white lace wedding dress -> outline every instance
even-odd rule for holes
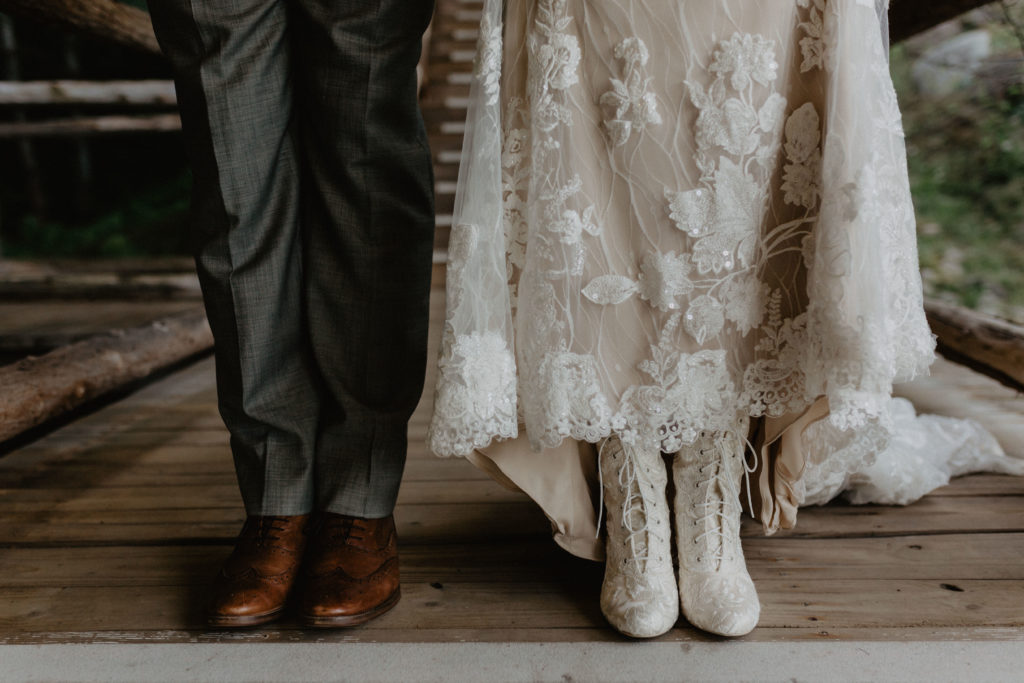
[[[872,501],[908,502],[957,469],[1020,468],[975,424],[934,418],[923,424],[891,397],[892,385],[926,371],[935,346],[925,320],[900,115],[888,70],[883,0],[486,0],[449,251],[447,310],[429,446],[440,455],[468,455],[505,483],[525,490],[546,510],[561,545],[582,556],[599,557],[594,443],[615,432],[625,442],[676,452],[704,432],[734,429],[748,415],[754,474],[750,489],[767,531],[793,525],[798,505],[826,501],[851,486],[878,490]],[[872,474],[900,474],[887,485]]]

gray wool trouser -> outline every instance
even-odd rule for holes
[[[432,16],[433,0],[149,0],[158,39],[174,69],[186,143],[194,174],[193,219],[197,266],[215,342],[220,412],[229,430],[238,479],[248,515],[290,515],[318,510],[375,518],[387,516],[393,509],[405,460],[408,420],[423,389],[434,217],[431,161],[417,101],[415,69],[422,35]]]

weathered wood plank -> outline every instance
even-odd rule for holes
[[[183,313],[147,326],[91,339],[57,350],[38,358],[30,358],[0,369],[0,443],[121,386],[148,376],[160,369],[186,358],[212,348],[213,338],[203,313]]]
[[[237,487],[232,481],[224,484],[201,486],[159,484],[148,486],[120,487],[116,489],[98,487],[53,489],[44,487],[0,489],[0,518],[12,513],[69,512],[91,513],[108,510],[113,506],[128,510],[141,511],[161,509],[205,509],[221,507],[237,510],[242,503]],[[527,500],[524,494],[511,491],[489,480],[467,480],[454,487],[449,481],[411,481],[403,483],[398,500],[400,506],[422,504],[468,504],[502,502],[522,502]]]
[[[113,0],[0,0],[0,11],[84,32],[95,37],[116,42],[129,47],[153,54],[159,54],[160,50],[148,14],[141,10]]]
[[[912,505],[904,507],[892,506],[857,506],[834,503],[818,508],[805,508],[799,512],[796,529],[779,532],[781,537],[796,538],[860,537],[953,533],[979,531],[1024,531],[1024,506],[1020,497],[926,497]],[[760,529],[758,524],[746,517],[744,521],[744,531],[752,535]]]
[[[831,580],[855,579],[879,581],[925,579],[947,582],[984,579],[1024,580],[1024,534],[962,534],[850,539],[804,539],[748,538],[743,543],[750,572],[756,583],[768,579]],[[230,550],[230,538],[219,544],[187,545],[59,547],[0,547],[0,573],[4,586],[93,586],[116,585],[206,586]],[[599,582],[603,566],[572,557],[546,538],[523,538],[512,542],[483,539],[464,543],[410,543],[400,538],[402,576],[412,582],[546,583],[557,576],[576,575],[582,581]]]
[[[51,511],[45,512],[5,513],[0,533],[0,545],[40,544],[67,545],[199,542],[234,538],[246,515],[240,508],[211,508],[135,510],[115,508],[106,511],[72,512]],[[409,543],[468,541],[483,538],[499,538],[548,537],[549,523],[532,503],[498,503],[474,504],[407,504],[395,513],[399,536]]]
[[[165,80],[114,81],[88,81],[54,80],[50,81],[0,81],[0,106],[19,105],[112,105],[175,106],[177,102],[174,82]]]
[[[179,114],[154,114],[129,116],[115,115],[92,117],[79,117],[59,120],[0,123],[0,139],[15,139],[37,137],[77,137],[134,133],[169,133],[181,131],[181,122]]]
[[[46,351],[116,329],[140,326],[155,319],[197,309],[199,305],[194,301],[94,301],[84,304],[80,301],[49,300],[32,302],[0,302],[0,351],[42,349]]]
[[[817,581],[773,579],[759,582],[762,605],[761,625],[765,628],[782,627],[801,629],[931,627],[1015,627],[1020,623],[1020,605],[1024,603],[1024,580],[975,581],[959,581],[953,589],[938,581],[920,580],[873,581],[869,580]],[[404,582],[402,602],[393,610],[363,627],[364,631],[422,628],[424,624],[443,629],[595,628],[605,624],[598,605],[599,580],[581,581],[571,576],[550,584],[449,582],[445,584]],[[164,586],[108,586],[100,587],[32,587],[0,589],[0,632],[87,631],[185,628],[204,631],[201,610],[205,591],[199,589],[169,590]],[[487,607],[501,604],[500,618]]]
[[[926,306],[929,325],[938,338],[938,351],[948,358],[994,378],[1016,390],[1024,390],[1024,327],[992,316],[931,299]]]
[[[179,510],[221,508],[237,509],[241,501],[231,468],[224,465],[222,481],[218,483],[169,483],[164,481],[148,484],[131,484],[112,486],[102,480],[95,486],[74,486],[75,481],[67,481],[63,487],[51,487],[47,477],[34,476],[42,485],[30,487],[0,488],[0,514],[36,512],[103,512],[114,506],[126,510]],[[487,478],[405,480],[399,493],[398,504],[470,504],[500,502],[523,502],[528,500],[524,494],[508,490]],[[1024,505],[1024,497],[1018,487],[1013,493],[1005,484],[1008,478],[1002,478],[1002,486],[997,486],[998,475],[989,478],[981,477],[982,485],[975,487],[965,486],[965,491],[955,493],[960,486],[945,487],[952,493],[943,494],[952,497],[973,497],[976,505],[983,497],[999,496],[1012,497],[1017,504]],[[751,525],[750,536],[756,538],[756,526]],[[826,510],[811,515],[831,515],[830,509]],[[153,477],[165,474],[166,470],[160,469]],[[974,477],[967,477],[963,481],[968,482]],[[182,467],[192,467],[185,462]],[[75,478],[80,483],[84,478]]]
[[[171,543],[201,539],[232,539],[245,516],[241,508],[217,507],[134,509],[113,505],[107,510],[73,511],[55,509],[32,512],[4,512],[5,523],[0,529],[0,544],[90,544]],[[780,533],[780,538],[862,538],[978,532],[1024,533],[1024,506],[1017,497],[943,497],[923,500],[906,508],[832,505],[803,511],[796,530]],[[525,500],[516,502],[405,504],[395,512],[400,536],[410,543],[475,540],[493,538],[547,537],[550,526],[537,507]],[[206,478],[179,477],[170,468],[162,473],[169,485],[212,483]],[[744,537],[756,537],[762,533],[759,525],[746,518],[743,528]]]
[[[975,474],[955,479],[948,485],[929,493],[929,497],[953,496],[1017,496],[1024,495],[1024,489],[1019,478],[996,474]]]
[[[542,628],[422,629],[379,629],[300,630],[276,624],[269,628],[229,631],[148,630],[58,631],[0,633],[0,644],[98,644],[131,643],[174,644],[210,643],[337,643],[569,643],[588,644],[611,643],[621,646],[626,640],[607,627],[546,629]],[[987,642],[1017,643],[1024,641],[1024,627],[964,627],[834,628],[828,629],[773,627],[762,626],[738,642],[771,643],[802,642],[940,642],[944,643]],[[722,641],[681,623],[668,633],[650,642],[661,643],[718,643]]]
[[[12,476],[0,471],[0,486],[10,488],[45,482],[47,488],[78,489],[88,486],[103,489],[115,490],[125,487],[182,485],[189,486],[217,486],[235,482],[234,473],[230,466],[221,464],[194,468],[190,471],[174,466],[155,468],[142,471],[131,468],[108,467],[98,471],[76,464],[73,458],[59,468],[23,471]],[[449,460],[436,464],[423,460],[406,463],[404,482],[429,481],[442,481],[456,485],[471,481],[489,481],[487,474],[460,460]]]

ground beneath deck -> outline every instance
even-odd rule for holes
[[[728,643],[693,630],[684,623],[651,645],[629,645],[605,624],[597,603],[602,566],[571,557],[551,542],[547,520],[524,496],[507,491],[462,460],[434,458],[424,448],[431,393],[429,388],[412,422],[409,460],[397,511],[402,554],[403,600],[393,611],[363,628],[341,631],[302,631],[290,619],[257,631],[207,631],[200,612],[206,589],[244,519],[225,432],[217,414],[212,360],[207,358],[0,459],[0,663],[0,670],[60,680],[78,677],[112,680],[111,649],[67,648],[74,644],[187,644],[192,649],[157,649],[167,668],[154,679],[237,680],[307,680],[333,672],[341,678],[523,680],[620,678],[678,678],[682,669],[699,678],[743,678],[756,671],[813,678],[843,671],[868,679],[901,672],[897,678],[952,678],[984,652],[1003,669],[985,669],[984,679],[1012,678],[1024,659],[1024,479],[985,475],[963,478],[907,508],[832,506],[802,510],[798,530],[765,539],[751,522],[743,543],[763,605],[760,627],[749,637]],[[986,421],[1019,456],[1024,439],[1024,399],[972,373],[941,362],[933,376],[903,390],[933,411],[972,412]],[[434,289],[433,357],[444,293]],[[291,643],[294,649],[246,648],[243,644]],[[153,664],[152,656],[136,646],[129,655]],[[345,647],[302,649],[322,643],[345,643]],[[458,643],[503,644],[466,650]],[[887,670],[892,657],[911,668]],[[125,681],[150,670],[141,665]]]

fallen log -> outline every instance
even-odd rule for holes
[[[87,81],[56,80],[52,81],[0,81],[0,105],[126,105],[149,106],[175,106],[177,101],[173,82],[168,80],[113,81],[104,82]]]
[[[926,303],[926,312],[929,324],[938,339],[938,352],[948,359],[991,377],[1014,389],[1024,392],[1024,327],[1005,320],[953,305],[929,299]]]
[[[149,16],[145,11],[111,0],[0,0],[0,11],[78,31],[153,54],[161,54]]]
[[[179,114],[159,114],[161,115],[83,117],[55,120],[0,123],[0,139],[11,138],[44,137],[77,137],[129,133],[145,133],[176,132],[182,128]]]
[[[43,356],[28,358],[0,369],[0,443],[12,438],[108,393],[145,378],[162,369],[212,348],[213,340],[205,315],[200,308],[140,327],[98,336],[55,350]]]

